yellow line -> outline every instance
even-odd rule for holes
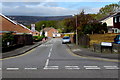
[[[115,60],[102,58],[98,58],[87,56],[80,56],[75,54],[69,49],[67,49],[68,53],[72,55],[77,57],[89,59],[98,60],[106,61],[113,62],[120,62],[120,60]]]
[[[17,56],[11,57],[0,59],[1,60],[3,60],[15,58],[27,55],[28,54],[29,54],[35,50],[36,49],[33,49],[23,54]]]

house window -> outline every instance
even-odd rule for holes
[[[120,15],[119,17],[119,23],[120,21]]]
[[[115,17],[115,23],[117,23],[117,17]]]

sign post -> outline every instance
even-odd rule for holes
[[[112,54],[112,47],[113,47],[112,43],[108,42],[101,42],[101,54],[103,50],[103,48],[109,48],[111,51]]]

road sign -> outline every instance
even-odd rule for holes
[[[101,42],[101,46],[112,46],[112,43],[108,42]]]

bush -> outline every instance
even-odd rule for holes
[[[14,45],[13,41],[14,43],[14,35],[11,33],[4,33],[6,34],[2,35],[2,46],[3,48],[8,47]]]
[[[42,41],[43,38],[45,38],[45,36],[33,36],[33,39],[36,43],[38,41]]]

